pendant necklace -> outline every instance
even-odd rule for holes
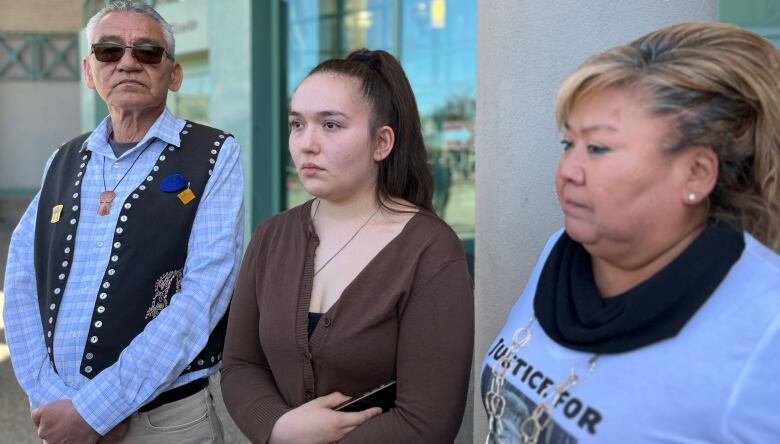
[[[502,391],[506,380],[506,376],[519,349],[523,348],[532,339],[531,327],[536,319],[533,315],[527,324],[514,331],[512,342],[507,351],[492,368],[492,375],[489,389],[484,398],[489,421],[485,444],[502,443],[506,441],[504,434],[503,417],[507,403]],[[577,366],[572,367],[563,381],[553,388],[549,388],[541,394],[541,401],[519,426],[520,442],[524,444],[536,444],[544,431],[552,423],[552,411],[559,401],[563,394],[568,392],[590,375],[595,369],[599,354],[595,354],[586,361]]]
[[[109,191],[106,185],[105,174],[105,156],[103,156],[102,169],[101,173],[102,175],[104,192],[103,190],[99,196],[99,205],[97,211],[97,215],[104,216],[111,214],[111,207],[116,195],[115,191],[119,185],[125,178],[145,151],[152,145],[149,142],[146,146],[133,161],[128,169],[111,190]]]
[[[328,259],[314,272],[314,277],[352,242],[359,233],[374,217],[378,212],[382,205],[378,205],[377,207],[366,220],[354,233],[339,250]],[[312,224],[319,208],[320,202],[317,198],[317,204],[311,217]]]

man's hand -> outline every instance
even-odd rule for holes
[[[338,441],[351,431],[369,419],[382,413],[381,409],[377,407],[358,412],[339,412],[332,409],[350,398],[338,392],[334,392],[326,396],[320,397],[287,412],[278,419],[272,430],[268,443],[275,444],[324,444]]]
[[[100,436],[79,414],[70,400],[60,400],[45,405],[31,412],[31,418],[38,428],[38,436],[48,444],[96,444]]]

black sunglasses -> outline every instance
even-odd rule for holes
[[[145,64],[159,64],[164,53],[168,59],[173,60],[173,59],[165,48],[159,46],[149,45],[124,45],[113,43],[97,43],[92,45],[92,51],[99,62],[110,63],[118,62],[123,56],[126,48],[130,48],[132,56],[139,62]]]

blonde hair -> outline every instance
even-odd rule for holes
[[[556,115],[560,127],[566,122],[573,107],[584,96],[610,88],[631,88],[648,101],[648,110],[652,115],[672,117],[673,124],[663,151],[673,154],[691,147],[709,147],[718,155],[719,171],[715,188],[709,197],[709,221],[723,221],[748,232],[775,251],[780,251],[780,54],[769,41],[758,35],[735,26],[721,23],[687,23],[664,28],[644,36],[626,45],[617,47],[591,57],[564,81],[558,93]]]

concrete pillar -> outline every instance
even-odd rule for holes
[[[474,442],[484,442],[487,421],[481,400],[480,385],[481,365],[488,346],[505,322],[507,314],[526,283],[545,241],[564,222],[555,197],[554,177],[561,148],[554,118],[555,93],[562,80],[590,55],[631,40],[653,30],[675,23],[694,21],[711,21],[716,19],[716,0],[595,0],[587,1],[555,0],[491,0],[478,3],[477,123],[476,140],[477,163],[476,260],[476,329],[474,383]]]

